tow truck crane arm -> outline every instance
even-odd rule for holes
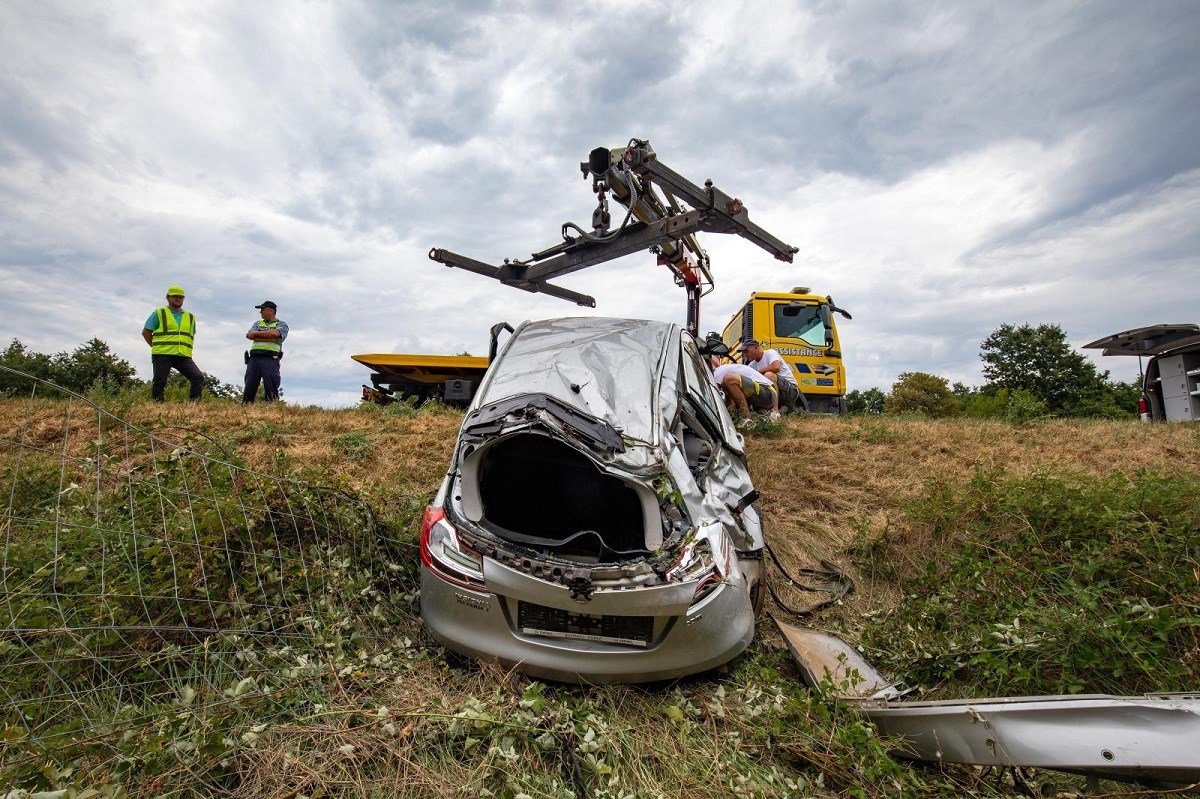
[[[543,293],[595,308],[595,298],[547,282],[554,278],[642,250],[653,250],[688,294],[688,329],[698,334],[700,298],[713,288],[708,256],[699,246],[694,234],[700,231],[737,234],[770,252],[776,259],[791,263],[797,248],[790,246],[752,222],[742,201],[721,191],[709,180],[700,188],[659,161],[648,141],[632,139],[624,149],[596,148],[580,166],[585,178],[591,176],[598,203],[593,213],[590,232],[571,222],[562,223],[562,241],[523,260],[509,259],[496,266],[443,249],[430,249],[431,260],[493,278],[526,291]],[[611,230],[608,194],[627,210],[620,227]]]

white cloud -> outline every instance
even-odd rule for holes
[[[587,225],[594,201],[576,166],[592,148],[648,136],[664,162],[698,184],[706,178],[746,201],[755,222],[800,249],[793,264],[782,264],[743,239],[707,235],[718,287],[704,302],[704,329],[717,329],[752,290],[809,285],[855,313],[842,327],[852,388],[888,387],[901,371],[926,371],[978,384],[978,343],[1001,322],[1061,323],[1075,342],[1154,321],[1195,321],[1200,154],[1193,145],[1198,111],[1200,5],[1164,0],[1151,13],[1116,2],[981,6],[882,6],[854,2],[833,4],[608,2],[564,10],[545,4],[360,3],[18,3],[0,7],[0,340],[17,337],[41,352],[74,348],[83,338],[72,314],[86,307],[87,331],[139,366],[146,358],[137,328],[170,283],[183,282],[202,325],[197,361],[227,382],[240,381],[242,336],[262,298],[274,299],[293,328],[283,387],[293,401],[353,403],[368,372],[348,355],[375,350],[482,353],[493,321],[595,313],[684,320],[683,294],[649,255],[636,255],[555,281],[598,299],[594,312],[429,262],[429,247],[445,247],[493,264],[553,245],[565,220]]]

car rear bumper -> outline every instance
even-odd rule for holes
[[[742,583],[724,582],[695,605],[683,608],[681,615],[655,616],[649,640],[642,646],[522,631],[518,607],[523,598],[467,589],[448,583],[422,566],[421,575],[422,614],[433,637],[451,651],[483,660],[494,658],[531,676],[563,682],[592,684],[657,681],[701,672],[728,662],[748,646],[754,635],[754,618],[748,593]],[[645,589],[629,589],[594,597],[597,603],[571,601],[568,606],[550,590],[545,597],[523,597],[525,601],[536,600],[540,607],[556,607],[574,614],[651,615]],[[627,601],[629,611],[622,614],[620,606]]]

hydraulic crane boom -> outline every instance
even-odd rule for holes
[[[507,259],[499,267],[439,248],[429,250],[431,260],[479,274],[527,291],[543,293],[595,308],[595,298],[547,282],[551,279],[642,250],[656,252],[659,263],[671,269],[677,284],[684,287],[688,295],[688,330],[698,336],[700,298],[713,288],[708,256],[698,245],[694,234],[701,231],[738,234],[771,253],[777,259],[790,263],[797,250],[750,221],[744,204],[707,182],[700,188],[660,162],[647,141],[634,139],[624,149],[595,148],[580,166],[585,178],[591,176],[598,203],[593,215],[591,232],[571,222],[562,223],[562,241],[523,260]],[[623,222],[612,230],[608,194],[627,210]]]

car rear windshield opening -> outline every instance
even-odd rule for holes
[[[580,556],[604,559],[645,552],[644,520],[638,494],[630,484],[600,471],[585,455],[547,436],[528,434],[499,441],[487,449],[480,471],[480,493],[485,521],[501,536],[511,532],[510,539],[565,556]]]

